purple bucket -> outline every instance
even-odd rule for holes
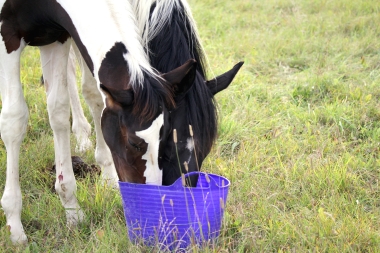
[[[197,185],[196,187],[183,187],[181,177],[172,186],[160,186],[119,182],[120,190],[122,196],[124,211],[129,237],[132,242],[142,242],[148,245],[158,245],[173,250],[183,249],[192,244],[201,244],[206,241],[216,239],[219,235],[230,183],[229,180],[221,176],[199,172],[193,172],[184,176],[199,174]]]

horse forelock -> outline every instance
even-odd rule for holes
[[[153,120],[157,115],[163,111],[163,107],[171,108],[175,107],[173,87],[162,79],[155,76],[152,76],[145,74],[144,82],[148,83],[144,87],[139,85],[134,87],[134,100],[132,113],[137,116],[140,120],[140,122],[145,122]]]

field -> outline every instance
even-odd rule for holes
[[[243,59],[245,64],[231,86],[216,96],[219,107],[219,136],[210,155],[205,160],[202,170],[226,176],[231,184],[222,231],[218,244],[198,252],[380,252],[380,101],[380,6],[378,0],[319,0],[235,0],[189,0],[210,64],[210,77],[222,73]],[[29,241],[27,246],[12,246],[7,237],[5,215],[0,210],[0,252],[156,252],[157,250],[129,243],[118,191],[104,188],[95,180],[88,178],[78,180],[78,198],[86,214],[86,221],[76,229],[68,229],[65,224],[65,214],[58,197],[52,189],[55,177],[46,171],[54,164],[53,141],[47,114],[44,89],[39,83],[40,73],[38,50],[29,47],[23,52],[21,78],[30,112],[28,132],[21,149],[20,174],[23,197],[22,219]],[[2,194],[5,178],[5,147],[0,142],[0,193]],[[75,153],[73,137],[72,151],[90,164],[94,163],[93,151],[82,154]],[[85,106],[86,115],[91,115]]]

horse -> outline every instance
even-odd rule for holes
[[[130,0],[135,12],[140,33],[142,37],[145,50],[149,56],[151,65],[160,72],[167,72],[179,66],[191,58],[195,59],[197,63],[193,75],[194,81],[188,78],[184,80],[193,83],[187,92],[181,92],[184,95],[175,97],[176,107],[169,112],[170,133],[166,138],[162,138],[160,145],[164,151],[159,158],[159,166],[163,171],[162,185],[171,185],[184,173],[200,170],[203,161],[210,151],[217,134],[217,113],[214,95],[228,87],[243,64],[243,62],[238,63],[229,71],[211,80],[206,81],[206,59],[190,8],[185,0]],[[81,64],[83,87],[89,86],[84,82],[94,82],[85,65]],[[83,116],[76,121],[83,123],[83,131],[77,130],[72,132],[86,133],[86,123]],[[188,186],[196,186],[197,176],[190,176]],[[95,121],[95,130],[101,127]],[[173,139],[175,131],[177,141],[175,144]],[[72,71],[68,76],[74,76],[76,72]],[[183,84],[182,87],[188,87],[190,84]],[[78,123],[74,129],[80,128]],[[73,115],[73,123],[76,117]],[[118,145],[113,143],[109,145]]]
[[[67,224],[72,226],[83,220],[84,216],[76,198],[76,183],[72,168],[70,150],[69,99],[67,86],[67,61],[70,48],[73,40],[95,80],[95,86],[85,87],[87,95],[96,94],[92,97],[87,97],[87,101],[92,111],[99,111],[94,121],[101,122],[101,130],[105,138],[97,138],[96,161],[101,161],[103,179],[116,181],[121,178],[129,182],[155,184],[162,180],[162,172],[157,164],[163,150],[159,150],[160,139],[169,134],[169,111],[175,108],[175,97],[180,96],[190,88],[191,83],[185,79],[191,79],[195,68],[195,60],[190,59],[179,67],[165,74],[161,74],[152,68],[142,45],[132,8],[129,2],[124,0],[100,0],[96,1],[84,0],[37,0],[33,1],[13,0],[0,0],[0,88],[2,100],[2,112],[0,118],[1,136],[6,148],[7,156],[6,182],[1,202],[11,234],[11,240],[15,243],[26,243],[27,239],[21,220],[22,199],[19,178],[19,155],[21,143],[25,135],[28,118],[28,110],[23,94],[20,78],[20,54],[27,45],[39,47],[45,85],[50,125],[53,131],[55,152],[56,174],[55,188],[65,209]],[[82,12],[90,6],[91,12]]]

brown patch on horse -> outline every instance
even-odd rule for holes
[[[126,46],[121,42],[117,42],[107,53],[101,64],[98,74],[102,90],[106,93],[108,102],[111,108],[117,103],[125,107],[132,106],[132,113],[142,122],[146,122],[154,119],[160,111],[160,106],[166,105],[169,107],[175,107],[175,102],[173,96],[173,87],[162,79],[152,76],[147,73],[144,74],[144,86],[137,84],[132,87],[130,84],[130,78],[128,65],[124,56],[128,52]]]
[[[125,54],[128,53],[127,49],[123,43],[117,42],[106,54],[104,59],[102,61],[98,74],[100,83],[110,89],[117,90],[125,90],[129,88],[129,84],[130,80],[129,71],[127,63],[124,57]]]

